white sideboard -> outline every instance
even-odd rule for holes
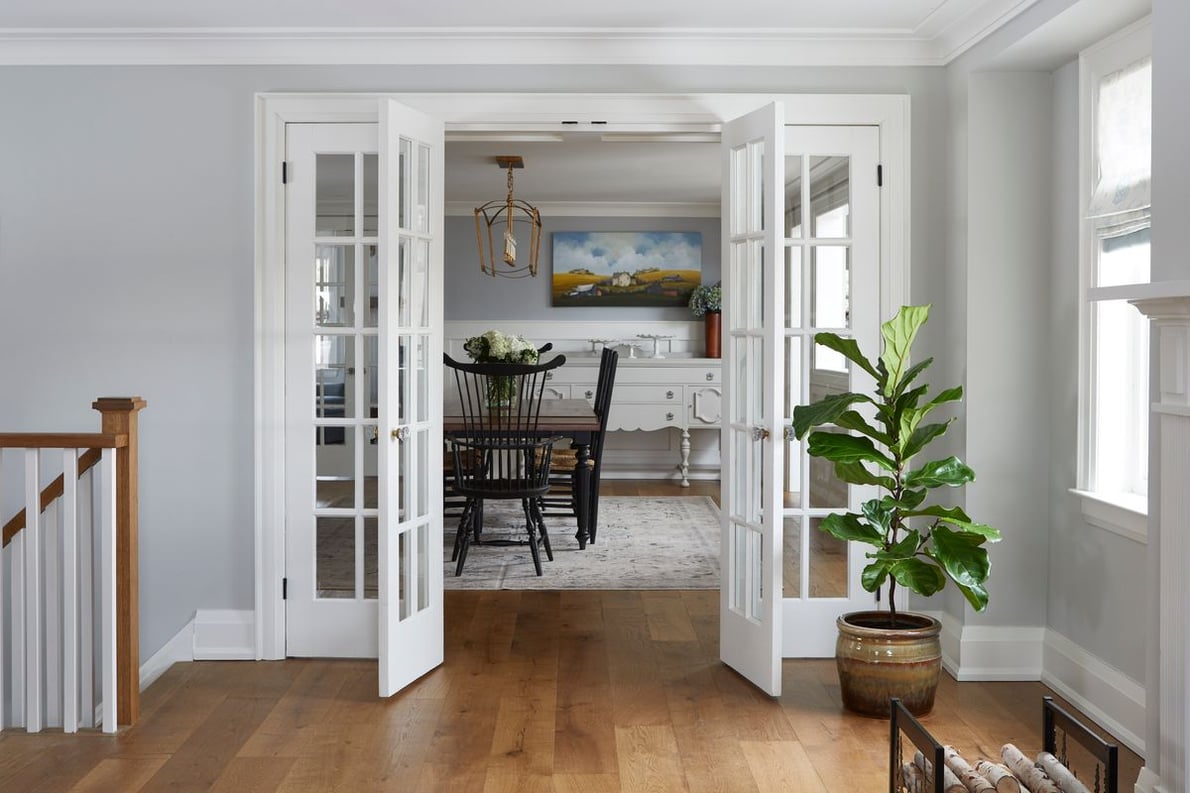
[[[681,438],[679,467],[682,487],[689,486],[690,434],[691,429],[716,429],[720,426],[722,402],[721,360],[689,357],[636,358],[620,355],[607,428],[613,431],[648,431],[671,429],[679,431]],[[546,389],[555,398],[586,398],[593,401],[600,359],[592,355],[568,353],[565,366],[552,372]]]

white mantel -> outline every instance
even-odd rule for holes
[[[1190,523],[1190,435],[1190,281],[1150,283],[1144,294],[1138,294],[1129,301],[1151,319],[1151,360],[1155,369],[1150,378],[1152,397],[1150,428],[1149,526],[1148,567],[1151,581],[1150,596],[1156,600],[1149,611],[1149,654],[1146,693],[1148,720],[1146,744],[1150,749],[1136,789],[1146,791],[1186,791],[1186,742],[1190,711],[1186,680],[1187,643],[1190,638],[1190,592],[1185,571],[1190,567],[1190,546],[1185,533]]]

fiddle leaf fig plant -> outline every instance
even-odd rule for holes
[[[808,436],[808,454],[832,462],[837,476],[846,483],[880,487],[880,495],[863,503],[859,513],[838,513],[827,516],[818,527],[840,540],[862,542],[875,547],[861,576],[864,589],[874,593],[887,583],[890,626],[896,625],[895,590],[900,585],[922,596],[934,595],[952,581],[977,611],[985,610],[989,595],[984,585],[991,567],[985,544],[1001,539],[999,530],[972,520],[961,508],[929,503],[930,492],[940,487],[960,487],[975,479],[974,471],[955,456],[920,462],[931,442],[943,435],[954,418],[931,423],[925,420],[939,406],[962,399],[962,386],[944,389],[929,398],[927,385],[914,385],[917,377],[932,363],[932,357],[911,365],[911,350],[917,334],[927,320],[930,306],[903,306],[894,317],[881,326],[883,352],[873,361],[864,356],[855,340],[827,332],[815,334],[816,343],[840,353],[873,377],[877,386],[871,395],[851,392],[833,395],[810,405],[794,407],[793,429],[798,440]],[[855,408],[871,404],[871,422]]]

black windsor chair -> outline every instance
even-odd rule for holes
[[[478,540],[482,534],[483,505],[486,500],[520,500],[525,518],[528,543],[537,575],[543,575],[538,544],[543,546],[550,562],[553,558],[549,535],[537,500],[549,490],[549,471],[553,445],[560,438],[541,435],[537,428],[548,372],[564,364],[566,357],[560,356],[539,364],[486,363],[464,364],[444,355],[444,362],[453,372],[458,389],[463,430],[450,439],[453,468],[453,492],[467,500],[456,533],[452,560],[456,562],[455,576],[461,575],[473,537]]]
[[[598,501],[601,476],[601,462],[617,368],[619,352],[606,346],[602,353],[593,403],[594,410],[599,420],[599,429],[591,444],[588,534],[590,543],[595,543],[598,525]],[[577,515],[577,494],[576,477],[577,455],[573,449],[556,449],[554,454],[550,475],[551,490],[540,500],[544,515]]]

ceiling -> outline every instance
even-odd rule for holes
[[[516,4],[455,0],[414,3],[377,0],[209,0],[187,3],[164,0],[41,0],[0,3],[0,64],[516,64],[939,65],[947,63],[1039,0],[735,0],[729,4],[685,0],[569,0]],[[534,202],[547,214],[631,211],[637,214],[711,214],[717,212],[720,184],[717,145],[712,134],[676,142],[672,137],[613,141],[597,133],[565,133],[524,140],[505,135],[479,135],[447,142],[446,195],[449,210],[464,213],[505,193],[505,174],[495,163],[496,155],[522,155],[527,167],[515,172],[517,196]]]

